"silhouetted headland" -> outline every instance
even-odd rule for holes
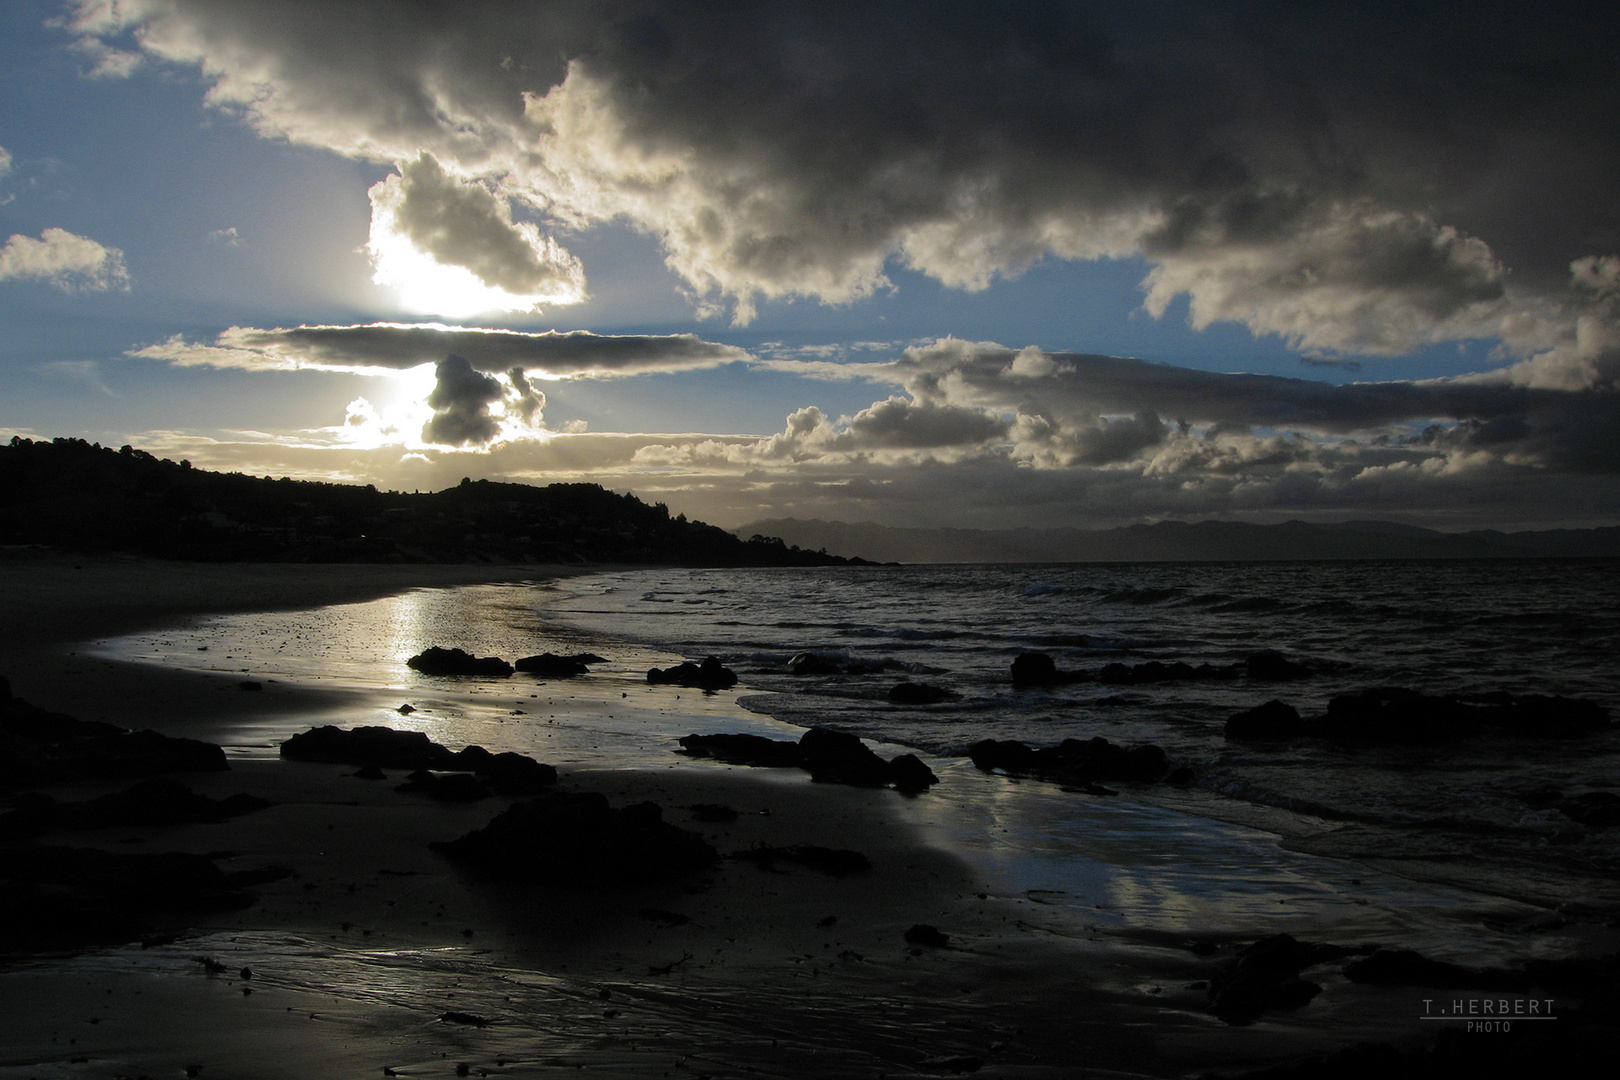
[[[865,562],[790,546],[778,538],[756,535],[744,540],[724,530],[587,482],[538,486],[467,479],[444,491],[425,493],[386,492],[374,487],[210,472],[126,446],[116,450],[77,439],[31,440],[15,437],[0,449],[0,545],[43,545],[81,552],[120,552],[191,561],[373,563],[621,563],[713,567],[853,565]]]

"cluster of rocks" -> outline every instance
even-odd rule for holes
[[[1180,786],[1190,785],[1194,778],[1191,770],[1185,767],[1172,769],[1163,748],[1151,744],[1128,748],[1116,745],[1101,736],[1087,740],[1067,739],[1053,747],[1035,748],[1017,740],[982,740],[969,747],[969,757],[979,769],[1052,781],[1096,794],[1115,794],[1097,785],[1103,781],[1157,782],[1161,780]]]
[[[499,657],[479,657],[459,648],[433,646],[406,660],[409,667],[423,674],[438,676],[509,677],[514,671],[550,677],[568,677],[590,673],[587,664],[605,662],[604,658],[590,653],[562,656],[548,652],[521,658],[511,664]]]
[[[238,877],[223,872],[207,856],[178,852],[130,854],[86,848],[47,846],[8,847],[0,864],[0,954],[105,944],[139,939],[156,924],[203,913],[237,909],[251,904],[255,899],[241,889]]]
[[[1291,681],[1311,677],[1314,673],[1311,668],[1288,658],[1276,650],[1262,650],[1249,655],[1241,662],[1223,665],[1152,661],[1135,665],[1109,663],[1095,673],[1059,670],[1050,655],[1042,652],[1021,653],[1012,663],[1012,681],[1016,687],[1054,686],[1093,681],[1108,685],[1132,685],[1179,681]]]
[[[211,772],[229,769],[224,754],[219,746],[191,739],[166,736],[151,730],[133,731],[104,722],[80,720],[64,714],[49,711],[12,696],[9,682],[0,676],[0,760],[5,764],[0,776],[0,791],[88,780],[117,780],[177,772]]]
[[[1223,728],[1228,740],[1281,740],[1310,737],[1355,744],[1395,744],[1428,742],[1493,733],[1530,738],[1571,738],[1603,730],[1610,725],[1608,710],[1594,703],[1564,697],[1499,693],[1462,697],[1427,695],[1410,689],[1382,687],[1332,697],[1323,717],[1303,718],[1293,706],[1275,699],[1230,717]]]
[[[13,811],[0,816],[0,841],[13,842],[37,837],[52,830],[76,831],[119,827],[168,826],[187,824],[211,824],[271,806],[269,801],[243,792],[218,800],[195,792],[170,777],[147,779],[122,790],[78,802],[60,802],[47,792],[29,791],[12,798]]]
[[[79,719],[42,709],[12,696],[9,682],[0,676],[0,789],[8,793],[11,809],[0,822],[0,954],[129,941],[148,932],[155,922],[251,904],[240,878],[225,874],[206,856],[182,853],[131,854],[35,843],[45,832],[217,820],[269,805],[245,794],[218,801],[194,793],[174,780],[144,780],[124,790],[67,804],[32,788],[76,782],[137,779],[178,772],[212,772],[228,769],[223,751],[216,745]]]
[[[674,685],[713,692],[734,687],[738,681],[736,674],[730,669],[723,666],[716,656],[708,656],[699,665],[688,661],[663,669],[653,668],[648,671],[647,679],[649,684],[660,685]]]
[[[886,762],[856,735],[813,726],[796,743],[748,734],[686,735],[679,740],[683,753],[748,766],[801,768],[809,772],[814,780],[868,787],[892,786],[904,793],[919,793],[939,781],[935,773],[913,754],[902,754]]]
[[[661,808],[651,801],[614,809],[600,793],[554,793],[511,805],[485,826],[453,840],[430,845],[450,859],[492,876],[509,880],[563,886],[590,887],[650,884],[685,877],[713,866],[719,854],[699,834],[664,822]]]
[[[1354,950],[1333,945],[1300,942],[1287,934],[1274,934],[1260,939],[1247,946],[1211,976],[1207,990],[1207,1008],[1211,1014],[1232,1025],[1249,1025],[1268,1011],[1294,1011],[1307,1004],[1323,990],[1322,985],[1301,978],[1302,970],[1352,955]]]
[[[424,732],[394,730],[385,726],[365,726],[349,730],[327,725],[293,736],[280,744],[280,756],[291,760],[359,766],[366,778],[383,779],[382,769],[413,770],[401,790],[424,793],[448,801],[463,801],[492,795],[523,796],[538,794],[557,782],[556,768],[515,752],[495,753],[474,744],[456,752],[429,739]]]

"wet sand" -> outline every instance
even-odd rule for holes
[[[216,853],[226,871],[278,870],[249,907],[172,926],[173,941],[27,959],[0,966],[0,1076],[549,1076],[564,1068],[621,1077],[978,1075],[1011,1077],[1174,1076],[1285,1059],[1371,1038],[1417,1046],[1430,1035],[1415,1021],[1423,991],[1375,991],[1338,980],[1308,1009],[1233,1028],[1204,1013],[1201,982],[1239,944],[1268,930],[1253,904],[1223,940],[1153,930],[1101,905],[1090,927],[1043,901],[1041,884],[1123,897],[1139,882],[1162,882],[1159,861],[1212,857],[1275,860],[1292,891],[1350,910],[1347,864],[1293,856],[1234,829],[1166,839],[1164,815],[1101,807],[1095,826],[1111,830],[1085,882],[1028,882],[1025,869],[993,874],[995,829],[1017,820],[1039,833],[1040,801],[999,778],[957,769],[944,777],[970,800],[813,784],[801,774],[672,759],[666,767],[623,769],[557,760],[563,789],[603,791],[615,805],[653,799],[671,822],[702,831],[721,853],[803,843],[862,851],[874,863],[871,872],[839,879],[793,865],[769,871],[735,859],[680,885],[610,891],[502,884],[457,868],[426,846],[484,824],[508,799],[444,805],[353,777],[349,768],[236,755],[230,772],[183,778],[195,790],[218,797],[245,790],[276,805],[219,825],[104,829],[50,840],[111,850]],[[346,691],[287,686],[268,694],[236,694],[230,675],[176,671],[81,654],[78,642],[212,612],[298,609],[375,597],[412,586],[534,580],[571,569],[532,567],[240,567],[58,559],[26,554],[0,559],[6,606],[0,665],[19,697],[76,715],[203,738],[212,729],[344,712]],[[719,802],[740,812],[736,822],[696,823],[684,806]],[[950,935],[944,947],[908,943],[905,931],[924,922]],[[1274,925],[1305,937],[1313,918],[1291,911]],[[707,702],[691,729],[715,730],[717,703]],[[80,799],[106,789],[83,785],[55,794]],[[1019,814],[990,812],[1001,799],[1021,800]]]

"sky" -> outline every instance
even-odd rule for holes
[[[536,483],[592,481],[727,527],[784,517],[959,527],[1109,526],[1154,520],[1393,520],[1443,529],[1572,527],[1620,524],[1620,50],[1594,5],[1435,3],[667,2],[663,0],[13,0],[0,7],[0,437],[82,437],[223,470],[431,490],[471,477]]]

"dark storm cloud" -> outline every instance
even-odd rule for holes
[[[424,427],[422,437],[428,443],[456,447],[491,442],[499,432],[499,422],[490,414],[490,405],[504,398],[504,391],[498,380],[478,371],[463,357],[451,355],[439,362],[435,368],[436,384],[426,401],[435,411]]]
[[[747,359],[749,354],[736,347],[707,342],[693,335],[601,335],[583,331],[535,333],[415,324],[380,323],[350,326],[307,326],[267,329],[234,327],[220,334],[212,345],[192,344],[177,338],[130,354],[188,366],[236,367],[262,371],[300,368],[404,370],[441,359],[449,352],[463,357],[477,370],[494,373],[517,368],[556,375],[625,374],[705,368]]]
[[[1195,324],[1232,319],[1314,350],[1399,353],[1429,341],[1506,336],[1525,354],[1547,349],[1572,334],[1569,264],[1620,250],[1620,56],[1596,9],[1529,4],[1393,4],[1008,2],[578,3],[499,0],[459,4],[367,0],[291,6],[276,0],[129,0],[83,4],[82,32],[115,43],[132,26],[147,54],[203,67],[218,105],[239,110],[264,132],[408,167],[424,152],[564,225],[624,219],[657,236],[695,295],[748,319],[756,298],[802,294],[839,302],[887,287],[891,259],[957,287],[978,288],[1042,259],[1145,255],[1150,311],[1188,294]]]
[[[1194,424],[1300,430],[1327,436],[1397,435],[1438,422],[1451,430],[1452,446],[1519,456],[1557,468],[1620,472],[1620,393],[1607,389],[1572,391],[1534,388],[1499,380],[1447,380],[1336,384],[1268,375],[1215,373],[1125,358],[1074,354],[1044,354],[946,339],[931,346],[911,348],[889,370],[918,401],[1010,412],[1038,419],[1073,438],[1095,429],[1100,417],[1132,414],[1144,432],[1153,430],[1142,418],[1163,416]],[[1087,452],[1077,448],[1078,459],[1087,460]]]

